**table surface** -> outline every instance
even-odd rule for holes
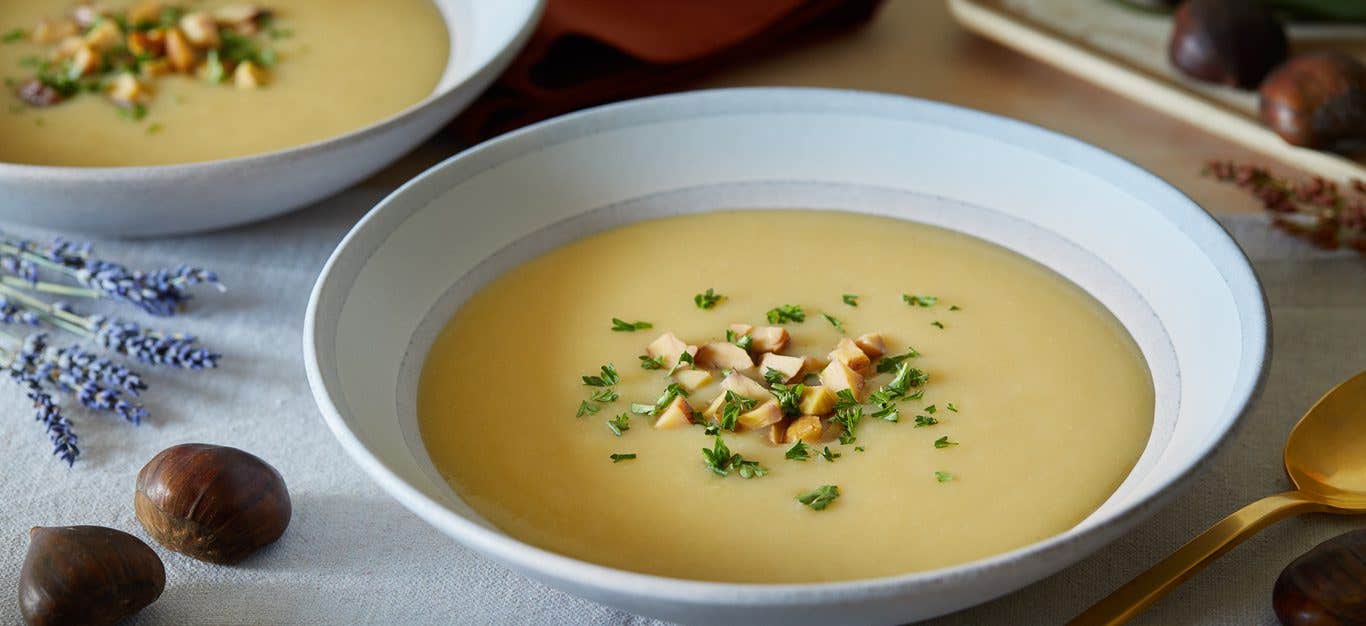
[[[78,414],[86,457],[71,471],[49,459],[19,394],[0,392],[0,466],[6,474],[0,492],[0,623],[18,621],[13,590],[27,543],[24,532],[33,525],[99,524],[143,534],[132,514],[131,493],[136,469],[157,451],[176,442],[206,441],[266,452],[291,485],[296,515],[284,540],[238,567],[224,568],[163,552],[170,580],[164,597],[134,620],[136,624],[529,623],[647,623],[642,620],[543,588],[463,550],[390,500],[349,461],[321,423],[306,385],[299,346],[308,289],[330,250],[360,216],[394,187],[460,148],[438,138],[364,184],[298,213],[238,230],[145,242],[96,242],[100,252],[134,266],[153,267],[193,261],[218,269],[232,289],[226,294],[207,294],[190,317],[165,322],[172,329],[195,332],[226,354],[223,369],[205,373],[153,372],[148,404],[155,416],[140,428]],[[1034,122],[1108,148],[1171,181],[1222,218],[1250,255],[1267,288],[1276,332],[1270,381],[1265,393],[1218,461],[1178,501],[1105,550],[1061,573],[1013,595],[941,620],[945,624],[1061,622],[1244,502],[1288,487],[1279,465],[1281,443],[1297,416],[1325,389],[1366,366],[1366,336],[1359,331],[1366,316],[1366,262],[1350,254],[1316,252],[1264,227],[1254,202],[1197,174],[1207,157],[1256,158],[1243,150],[958,29],[938,0],[890,0],[881,18],[861,32],[723,73],[698,86],[805,85],[897,92],[956,103]],[[1355,525],[1350,520],[1312,517],[1283,522],[1235,550],[1139,618],[1138,623],[1269,623],[1269,589],[1280,568],[1301,551]]]

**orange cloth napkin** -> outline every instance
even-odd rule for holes
[[[882,0],[550,0],[543,19],[526,47],[495,85],[453,123],[454,130],[467,141],[481,140],[553,116],[597,104],[674,90],[714,69],[783,48],[822,38],[864,23],[873,17]]]

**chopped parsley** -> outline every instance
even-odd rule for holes
[[[639,358],[641,362],[641,368],[645,370],[658,370],[664,368],[664,361],[663,357],[651,357],[648,355],[640,355]]]
[[[654,404],[632,403],[630,406],[630,411],[635,414],[646,415],[654,415]]]
[[[756,400],[742,396],[731,391],[727,390],[725,394],[721,414],[720,427],[726,430],[735,431],[739,415],[754,409],[759,404]]]
[[[961,307],[957,305],[952,305],[949,307],[949,311],[960,311]]]
[[[586,415],[595,414],[601,410],[601,407],[595,404],[590,403],[587,401],[581,401],[576,414],[576,418],[580,418]]]
[[[612,325],[611,330],[615,332],[632,332],[654,328],[651,323],[643,321],[628,322],[619,318],[613,318],[611,319]]]
[[[833,462],[842,456],[840,453],[832,451],[827,445],[820,454],[821,457],[828,462]]]
[[[958,412],[958,408],[956,407],[954,403],[950,402],[946,404],[946,409],[952,412]]]
[[[825,509],[841,495],[838,486],[832,485],[823,485],[808,493],[797,496],[797,501],[813,510],[820,511]]]
[[[726,332],[726,342],[734,344],[742,349],[748,350],[752,342],[752,338],[749,334],[744,335],[740,335],[733,330],[728,329]]]
[[[147,126],[146,133],[150,135],[154,135],[157,134],[163,130],[162,124],[158,123],[154,123]]]
[[[214,84],[222,83],[227,76],[227,72],[217,49],[210,49],[207,54],[205,64],[202,75],[205,81]]]
[[[770,310],[766,313],[766,320],[772,324],[778,324],[792,322],[800,323],[805,321],[806,315],[801,306],[788,304],[779,306]]]
[[[738,453],[731,453],[721,437],[717,435],[713,449],[703,448],[702,451],[707,468],[719,476],[726,477],[733,469],[741,478],[748,479],[767,475],[768,470],[756,461],[746,460]]]
[[[910,388],[922,386],[928,379],[928,375],[904,362],[897,366],[893,380],[869,396],[869,402],[879,407],[873,416],[892,422],[899,422],[899,413],[895,405],[897,401],[907,399],[906,395]],[[915,397],[921,397],[918,391]]]
[[[27,38],[27,32],[22,28],[14,28],[0,35],[0,41],[6,44],[17,43]]]
[[[930,324],[940,329],[944,329],[945,327],[943,323],[937,320],[934,321]]]
[[[875,370],[879,373],[891,373],[895,372],[900,364],[905,360],[919,357],[920,353],[913,348],[908,347],[907,352],[899,355],[888,355],[879,360]]]
[[[770,384],[779,384],[787,378],[786,374],[774,368],[767,368],[763,375],[764,380]]]
[[[914,426],[918,428],[921,427],[930,426],[938,424],[939,422],[936,418],[924,415],[916,415]]]
[[[854,307],[858,307],[858,300],[859,296],[854,294],[842,294],[842,301],[847,305]]]
[[[934,404],[924,407],[923,411],[928,414],[932,415],[936,413],[938,408]]]
[[[650,407],[649,415],[659,415],[676,398],[680,396],[687,397],[687,393],[678,383],[670,383],[665,389],[654,405]],[[632,411],[636,412],[637,405],[632,404]]]
[[[935,471],[934,473],[936,480],[940,483],[945,483],[950,481],[954,479],[954,475],[950,473],[942,471]]]
[[[725,298],[724,295],[715,293],[712,288],[708,288],[705,292],[694,295],[694,302],[697,308],[706,310],[714,307],[719,302]]]
[[[596,402],[607,403],[613,402],[619,398],[619,396],[614,390],[609,388],[596,391],[590,396],[590,399]]]
[[[630,430],[630,416],[626,413],[622,413],[612,419],[606,421],[607,426],[616,437],[621,437],[624,431]]]
[[[809,446],[804,442],[800,440],[786,451],[785,456],[786,460],[805,461],[810,458]]]
[[[846,332],[842,322],[833,316],[826,313],[821,313],[822,317],[833,326],[842,334]]]
[[[864,416],[862,406],[858,403],[851,390],[845,389],[836,393],[836,411],[831,421],[841,425],[843,429],[839,436],[840,443],[845,445],[852,444],[856,439],[856,432],[858,425]]]
[[[613,453],[609,456],[613,463],[618,463],[624,461],[637,459],[637,453]]]
[[[923,295],[903,294],[902,298],[905,303],[911,306],[916,306],[924,308],[930,307],[938,303],[938,297],[934,296]]]
[[[937,449],[941,449],[945,448],[959,445],[958,442],[951,441],[948,436],[942,436],[934,442],[934,447]]]
[[[855,448],[854,448],[856,452],[864,452],[865,448],[862,446],[855,446]]]
[[[600,367],[600,374],[593,376],[581,376],[583,383],[588,386],[601,387],[610,387],[616,385],[619,381],[619,375],[613,364],[608,364]]]
[[[685,352],[680,353],[677,361],[673,367],[668,371],[668,375],[671,376],[686,364],[690,366],[695,363],[694,356],[690,353],[685,351]]]
[[[793,416],[800,414],[800,401],[805,388],[804,384],[786,385],[779,383],[773,383],[770,387],[769,391],[778,401],[784,415]]]

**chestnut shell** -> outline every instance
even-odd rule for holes
[[[1357,624],[1366,624],[1366,530],[1357,530],[1343,534],[1320,544],[1295,560],[1284,569],[1276,581],[1273,593],[1273,606],[1279,621],[1287,626],[1319,626]]]
[[[96,526],[37,528],[30,530],[30,545],[21,570],[18,596],[20,611],[26,623],[32,626],[84,625],[93,626],[111,625],[136,613],[158,599],[165,587],[165,568],[157,554],[140,539],[122,531]]]
[[[1310,148],[1327,148],[1345,140],[1366,139],[1366,64],[1338,52],[1317,52],[1297,55],[1271,73],[1260,88],[1259,114],[1263,122],[1289,143]]]
[[[1171,63],[1187,75],[1205,81],[1248,89],[1256,87],[1271,70],[1286,59],[1288,52],[1287,36],[1283,25],[1266,7],[1250,0],[1187,0],[1174,13],[1174,25],[1168,51]]]
[[[139,473],[134,500],[135,512],[142,525],[153,538],[167,548],[212,563],[229,564],[238,562],[280,538],[288,526],[292,512],[290,497],[282,476],[271,466],[256,456],[235,448],[205,444],[184,444],[169,448],[156,455]]]

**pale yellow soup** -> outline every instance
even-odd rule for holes
[[[84,94],[46,109],[25,107],[9,88],[0,100],[7,105],[0,110],[0,162],[69,166],[126,166],[179,164],[246,156],[299,146],[345,134],[393,116],[431,94],[444,70],[449,54],[449,39],[443,19],[432,0],[260,0],[256,3],[276,11],[276,25],[293,33],[290,37],[268,41],[279,57],[264,88],[241,91],[228,84],[213,85],[188,76],[158,77],[145,120],[124,119],[102,95]],[[0,4],[0,30],[31,27],[42,19],[62,16],[74,3],[50,0],[3,0]],[[50,47],[25,42],[0,45],[0,76],[24,80],[33,72],[20,66],[22,58],[41,54]],[[195,9],[242,3],[238,0],[192,1],[178,4]]]
[[[1144,449],[1154,417],[1151,377],[1136,345],[1113,315],[1074,284],[1024,257],[970,236],[916,223],[842,213],[805,211],[713,212],[644,222],[593,235],[527,262],[487,285],[461,307],[432,347],[421,377],[417,409],[422,437],[433,462],[461,498],[497,527],[520,540],[578,559],[638,572],[700,580],[746,582],[830,581],[890,575],[957,564],[1007,551],[1070,529],[1099,507],[1124,479]],[[902,402],[899,424],[865,417],[853,445],[824,442],[839,459],[786,460],[788,444],[773,445],[762,432],[721,432],[727,446],[770,470],[763,478],[719,477],[706,468],[701,450],[714,444],[699,425],[661,431],[645,416],[631,416],[630,429],[617,438],[604,422],[636,403],[653,403],[669,381],[665,372],[643,370],[637,357],[651,340],[667,329],[692,344],[721,339],[729,323],[765,324],[765,311],[784,303],[803,306],[806,322],[785,324],[794,342],[784,352],[824,356],[843,335],[820,314],[835,316],[851,336],[880,331],[895,354],[912,346],[922,354],[910,362],[930,375],[921,400]],[[594,391],[579,380],[607,362],[620,370],[619,400],[578,419],[575,410]],[[837,485],[843,494],[823,511],[811,510],[795,498],[822,485]],[[696,308],[692,296],[711,287],[726,297],[710,310]],[[653,323],[648,331],[612,332],[611,318]],[[699,409],[720,393],[713,384],[688,398]],[[916,428],[911,419],[931,405],[939,424]],[[909,306],[901,294],[938,296],[933,307]],[[636,453],[636,460],[612,463],[613,453]],[[937,449],[933,442],[944,436],[960,445]],[[887,374],[869,380],[872,389],[889,382]],[[856,307],[842,303],[842,294],[858,295]]]

